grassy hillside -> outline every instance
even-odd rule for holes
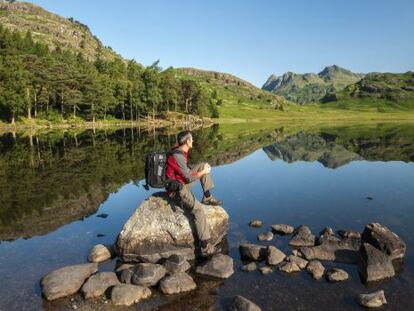
[[[113,51],[110,47],[105,47],[97,37],[93,35],[88,27],[82,23],[71,18],[64,18],[47,11],[40,7],[26,2],[18,2],[12,3],[4,2],[0,2],[0,24],[5,27],[11,30],[17,30],[21,32],[25,32],[30,31],[35,41],[40,41],[47,44],[49,48],[53,50],[58,47],[75,52],[81,52],[87,60],[95,60],[98,55],[105,60],[111,60],[121,57]]]
[[[260,89],[248,82],[229,74],[211,71],[207,71],[191,68],[177,68],[176,75],[182,79],[189,79],[197,81],[215,100],[220,113],[220,117],[240,117],[240,115],[260,113],[261,110],[265,110],[267,115],[269,110],[284,110],[288,103],[284,98]]]
[[[386,73],[371,73],[356,83],[348,86],[342,91],[334,95],[328,96],[324,99],[324,106],[328,108],[357,109],[375,109],[379,112],[386,112],[398,110],[414,110],[414,72],[407,72],[402,74]]]
[[[343,89],[347,86],[361,80],[362,75],[353,73],[350,71],[335,65],[324,68],[320,73],[316,74],[312,73],[300,74],[288,72],[279,77],[271,75],[262,88],[275,94],[282,96],[291,101],[300,104],[314,103],[318,101],[328,94],[331,94]]]

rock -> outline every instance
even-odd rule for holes
[[[255,304],[251,301],[241,296],[236,296],[233,301],[231,305],[228,308],[229,311],[261,311],[261,309]]]
[[[406,250],[406,245],[404,241],[396,234],[391,231],[386,227],[378,223],[371,223],[367,224],[362,234],[362,241],[370,244],[383,251],[390,256],[391,260],[400,259],[404,258]]]
[[[149,263],[142,263],[137,265],[133,270],[133,274],[131,278],[131,283],[135,285],[146,286],[155,286],[165,275],[167,271],[162,265]]]
[[[363,243],[361,250],[361,259],[359,267],[360,273],[365,283],[366,282],[370,282],[377,281],[393,277],[395,274],[394,268],[390,256],[379,250],[373,246],[367,243]]]
[[[151,291],[149,288],[140,286],[124,284],[120,284],[115,286],[112,290],[111,295],[112,302],[117,306],[129,306],[151,296]]]
[[[111,258],[112,255],[111,250],[110,248],[102,244],[97,244],[99,245],[95,245],[90,252],[88,259],[89,262],[95,262],[97,263],[102,262]]]
[[[273,268],[269,266],[262,266],[264,267],[260,267],[259,269],[262,274],[265,275],[269,274],[273,272]]]
[[[266,256],[267,252],[267,248],[266,246],[244,243],[246,244],[241,244],[239,247],[240,253],[242,258],[253,260],[255,261],[264,259]]]
[[[286,258],[286,261],[296,263],[299,267],[301,269],[305,269],[308,264],[308,261],[302,258],[295,256],[291,255]]]
[[[128,219],[118,237],[116,244],[116,250],[120,259],[125,262],[147,262],[156,263],[162,259],[166,259],[174,254],[181,254],[188,260],[194,259],[195,240],[192,229],[193,225],[193,216],[184,211],[178,206],[163,192],[155,194],[146,200],[137,208],[132,216]],[[215,245],[222,241],[227,232],[228,226],[228,215],[222,207],[218,206],[204,206],[203,209],[206,215],[208,225],[210,229],[212,242]]]
[[[286,257],[286,255],[281,251],[274,246],[269,246],[268,248],[267,259],[267,263],[270,265],[276,265],[283,261]]]
[[[272,231],[275,233],[286,235],[290,234],[294,232],[294,227],[286,224],[275,224],[271,226]]]
[[[86,299],[89,298],[97,297],[103,294],[109,287],[114,286],[120,284],[120,283],[115,273],[111,272],[102,272],[91,276],[82,287],[81,290],[82,293]]]
[[[83,264],[64,267],[53,271],[49,273],[49,274],[42,278],[41,283],[43,294],[47,300],[52,300],[74,294],[79,290],[86,279],[92,274],[98,271],[98,264],[94,263],[87,264]]]
[[[301,252],[300,254],[300,251],[296,249],[292,249],[292,255],[299,257],[302,257],[303,256]]]
[[[160,283],[160,287],[161,291],[165,294],[174,294],[183,292],[190,291],[196,288],[196,284],[193,280],[188,274],[184,272],[180,272],[162,279]]]
[[[284,262],[279,268],[279,270],[287,273],[291,273],[300,271],[300,269],[298,265],[296,263],[292,262]]]
[[[324,273],[325,269],[322,264],[318,261],[317,260],[313,260],[309,262],[306,268],[308,272],[309,272],[312,274],[313,278],[317,280],[321,279]]]
[[[340,262],[345,263],[358,263],[360,256],[359,251],[360,245],[360,241],[356,239],[347,239],[339,241],[325,241],[325,243],[317,246],[311,247],[301,247],[300,251],[305,259],[310,260],[316,259],[320,260],[324,260]]]
[[[186,260],[184,256],[174,254],[168,258],[164,264],[164,266],[169,274],[173,274],[187,271],[191,266]]]
[[[387,303],[384,292],[383,290],[379,290],[368,294],[360,294],[359,297],[359,302],[363,307],[370,308],[378,308]]]
[[[330,227],[326,227],[320,232],[320,236],[330,236],[335,235],[335,234],[332,228]]]
[[[251,262],[251,263],[244,265],[241,267],[241,270],[247,272],[251,272],[256,270],[257,268],[257,264],[255,262]]]
[[[116,268],[116,270],[114,271],[119,272],[120,272],[126,269],[134,268],[135,266],[134,264],[130,264],[124,263],[120,265]]]
[[[196,272],[200,274],[205,275],[211,276],[219,278],[227,278],[231,276],[234,272],[233,265],[233,259],[227,255],[221,254],[217,254],[210,259],[206,264],[197,267]]]
[[[265,233],[259,234],[257,238],[258,238],[259,241],[270,241],[272,240],[274,236],[272,232],[267,232]]]
[[[360,239],[361,237],[361,236],[360,232],[355,231],[351,230],[338,230],[338,234],[343,238],[348,239]]]
[[[315,237],[311,232],[311,230],[306,226],[302,225],[295,229],[294,234],[292,238],[289,243],[289,245],[298,247],[301,246],[314,246],[316,238]]]
[[[249,222],[249,226],[257,228],[260,227],[262,227],[263,223],[262,221],[258,220],[252,220]]]
[[[133,269],[124,269],[120,274],[120,281],[123,283],[127,284],[131,284],[132,277],[134,274]]]
[[[326,277],[329,282],[338,282],[346,280],[350,277],[349,276],[347,272],[341,269],[335,268],[331,268],[327,273]]]

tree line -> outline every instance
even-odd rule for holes
[[[24,33],[9,30],[0,25],[0,119],[14,123],[19,117],[47,119],[53,121],[81,118],[90,121],[113,118],[136,121],[145,116],[153,118],[166,111],[172,111],[203,116],[219,117],[214,98],[194,80],[177,78],[173,67],[162,71],[158,61],[149,66],[144,67],[133,60],[126,61],[118,58],[110,61],[101,58],[98,50],[96,60],[92,62],[85,59],[81,52],[76,53],[57,47],[51,51],[46,44],[33,40],[30,32]]]

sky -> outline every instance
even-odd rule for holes
[[[288,71],[300,73],[319,72],[326,66],[335,64],[356,72],[405,72],[414,69],[414,0],[284,0],[146,0],[111,0],[32,0],[31,2],[64,17],[72,17],[89,26],[92,32],[106,45],[111,47],[124,57],[148,65],[159,59],[161,67],[192,67],[230,73],[261,87],[271,74],[280,75]]]

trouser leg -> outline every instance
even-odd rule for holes
[[[199,241],[205,241],[210,239],[210,230],[208,226],[206,216],[203,209],[203,205],[195,198],[189,186],[185,184],[182,189],[179,193],[180,197],[183,207],[191,211],[192,215],[194,216],[195,226]]]
[[[200,178],[200,182],[202,186],[204,192],[208,191],[214,187],[214,185],[211,174],[205,174]],[[205,164],[206,163],[198,163],[200,164],[191,165],[190,168],[194,171],[198,172],[202,170]]]

